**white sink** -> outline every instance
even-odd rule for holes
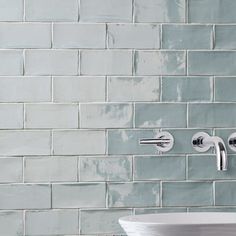
[[[179,213],[157,214],[150,214],[130,216],[120,218],[119,222],[127,234],[129,236],[236,236],[236,213]]]

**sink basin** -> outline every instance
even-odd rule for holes
[[[129,236],[236,236],[236,213],[213,213],[179,213],[149,214],[130,216],[120,218],[119,222],[127,234]]]

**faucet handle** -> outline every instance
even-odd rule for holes
[[[229,137],[228,140],[228,144],[230,148],[232,151],[236,151],[236,133],[232,133]]]
[[[165,152],[170,151],[172,148],[174,144],[174,139],[172,135],[168,132],[163,131],[163,132],[158,133],[156,137],[152,139],[141,139],[139,143],[142,145],[145,144],[143,145],[147,144],[156,145],[156,149],[157,147],[158,151]]]
[[[195,134],[192,138],[192,145],[195,150],[199,152],[204,152],[208,151],[211,147],[213,145],[209,144],[211,143],[203,142],[203,140],[206,140],[210,138],[210,135],[208,133],[204,132],[199,132]]]

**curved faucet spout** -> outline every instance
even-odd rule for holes
[[[210,136],[208,137],[203,139],[203,144],[208,145],[214,146],[216,152],[217,166],[217,170],[222,171],[226,171],[228,167],[228,161],[226,147],[223,140],[219,137],[215,136],[210,137]]]
[[[203,132],[199,132],[193,136],[192,142],[193,146],[197,151],[202,152],[206,152],[210,147],[214,147],[216,152],[217,168],[217,170],[222,171],[226,171],[228,167],[228,160],[226,147],[224,142],[220,137],[216,136],[209,136],[207,133]]]

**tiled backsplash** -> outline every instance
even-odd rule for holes
[[[118,217],[130,214],[182,211],[236,211],[236,156],[229,150],[229,170],[225,173],[216,171],[215,157],[211,151],[200,155],[191,147],[191,137],[200,130],[223,137],[225,142],[236,126],[236,0],[0,0],[0,171],[0,236],[38,236],[119,235],[124,233],[118,224]],[[154,138],[160,129],[170,131],[175,139],[175,147],[164,156],[153,146],[139,146],[139,138]]]

